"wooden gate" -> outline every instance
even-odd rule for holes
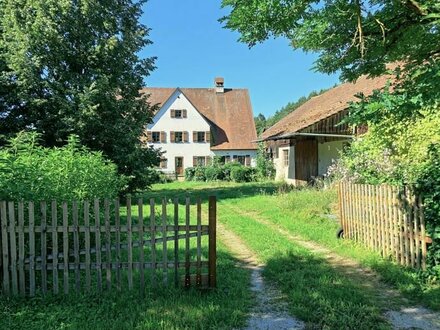
[[[51,290],[55,295],[62,291],[66,294],[73,289],[77,292],[94,289],[118,290],[138,288],[142,296],[147,289],[170,284],[211,288],[216,287],[216,197],[210,196],[208,206],[208,212],[202,213],[202,200],[198,200],[192,205],[189,197],[182,201],[174,199],[171,212],[167,200],[163,199],[158,206],[152,198],[146,206],[143,199],[137,200],[137,205],[132,205],[132,199],[128,198],[125,207],[120,207],[119,200],[95,200],[91,205],[89,201],[64,203],[4,202],[0,202],[1,233],[0,238],[0,280],[3,294],[34,295],[39,292],[44,294]],[[206,213],[208,221],[201,221]],[[196,219],[195,223],[190,219]]]

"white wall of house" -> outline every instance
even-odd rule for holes
[[[166,143],[151,143],[156,148],[161,148],[162,151],[166,151],[162,157],[167,159],[167,167],[162,169],[165,172],[175,172],[175,157],[183,157],[184,163],[184,168],[193,167],[193,156],[205,157],[214,155],[211,151],[209,142],[193,142],[193,131],[201,131],[205,132],[210,131],[210,126],[204,118],[194,107],[186,97],[177,89],[167,102],[163,106],[153,119],[153,123],[147,126],[147,129],[153,131],[161,131],[166,133]],[[171,136],[170,131],[179,132],[188,132],[189,142],[173,143],[170,140]],[[187,110],[187,118],[171,118],[171,109]]]
[[[335,161],[340,157],[340,153],[343,149],[344,141],[331,141],[333,142],[318,143],[318,175],[322,176],[326,174],[329,168],[333,163]]]
[[[278,151],[278,158],[274,158],[274,163],[276,172],[275,179],[278,181],[284,181],[288,183],[294,184],[295,178],[295,146],[286,146],[284,147],[280,147]],[[288,152],[288,163],[286,164],[284,156],[286,151]]]
[[[166,173],[175,173],[175,157],[183,157],[183,165],[184,169],[193,166],[193,157],[231,156],[231,161],[234,155],[241,156],[249,155],[251,158],[251,166],[256,166],[256,150],[230,150],[212,151],[210,147],[210,142],[197,142],[193,141],[193,132],[210,132],[210,126],[203,116],[202,116],[180,90],[176,90],[166,103],[162,107],[153,119],[153,123],[147,126],[147,130],[155,132],[165,132],[166,138],[166,143],[152,143],[148,144],[165,151],[162,157],[167,159],[167,167],[160,169]],[[176,143],[171,142],[171,136],[170,132],[188,132],[188,142]],[[187,110],[187,118],[171,118],[171,109]]]

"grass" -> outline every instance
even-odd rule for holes
[[[258,256],[266,265],[264,276],[279,285],[286,298],[292,314],[305,321],[309,328],[338,329],[342,328],[375,329],[385,329],[389,327],[381,315],[383,307],[371,291],[335,270],[321,256],[313,255],[307,250],[283,237],[275,230],[256,221],[256,215],[294,234],[323,245],[343,256],[350,257],[376,270],[388,282],[412,299],[436,309],[440,309],[440,292],[438,286],[421,285],[415,272],[398,266],[388,260],[384,260],[377,254],[347,240],[337,240],[335,234],[339,225],[337,220],[328,216],[334,212],[336,197],[335,191],[295,190],[289,193],[281,193],[283,187],[272,182],[243,184],[229,183],[213,183],[177,182],[164,185],[155,185],[152,190],[135,197],[144,197],[144,214],[149,214],[148,199],[153,198],[158,202],[164,196],[169,199],[179,197],[179,214],[184,215],[184,197],[201,198],[205,204],[209,195],[218,196],[218,219],[238,235]],[[218,248],[218,290],[206,291],[165,288],[149,290],[146,297],[141,298],[136,290],[119,293],[101,293],[91,292],[79,295],[37,297],[30,299],[0,297],[0,329],[33,329],[37,328],[68,329],[220,329],[240,328],[245,325],[248,313],[253,303],[249,271],[236,267],[236,261],[220,242]],[[137,221],[135,207],[132,207],[133,221]],[[155,208],[160,216],[160,207]],[[158,256],[162,251],[158,245]],[[203,251],[206,255],[206,244]]]
[[[244,325],[246,320],[246,315],[252,303],[249,289],[250,273],[246,270],[234,267],[236,262],[221,244],[218,248],[218,289],[213,291],[190,290],[170,288],[161,288],[149,293],[146,297],[141,298],[137,290],[118,293],[99,293],[93,292],[79,295],[73,294],[66,296],[40,296],[30,299],[0,297],[0,329],[177,329],[224,329],[237,328]]]

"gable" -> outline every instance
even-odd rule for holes
[[[256,150],[256,144],[252,142],[257,139],[251,103],[247,89],[225,89],[223,93],[216,93],[215,89],[211,88],[183,88],[179,89],[163,88],[144,88],[141,92],[149,94],[149,101],[151,105],[158,104],[161,108],[157,115],[164,109],[168,107],[168,103],[174,96],[176,90],[179,90],[190,103],[210,125],[212,134],[212,150]]]
[[[210,130],[210,126],[208,122],[200,113],[189,100],[180,89],[176,88],[174,91],[160,108],[158,112],[155,114],[151,124],[147,125],[147,129],[153,130],[172,129],[177,131],[181,130],[182,131],[190,129],[197,130],[206,131]],[[176,109],[184,112],[185,118],[180,119],[174,118]]]

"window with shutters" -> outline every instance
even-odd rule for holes
[[[205,132],[197,132],[196,142],[205,142]]]
[[[244,165],[245,165],[245,163],[246,157],[244,156],[237,156],[236,161],[241,164]]]
[[[183,141],[183,132],[174,132],[174,141],[172,142],[177,143],[182,143]]]
[[[177,119],[183,118],[187,118],[187,110],[183,109],[172,109],[170,110],[171,118],[179,118]]]
[[[160,136],[160,132],[152,132],[152,141],[153,143],[157,143],[161,142]]]

